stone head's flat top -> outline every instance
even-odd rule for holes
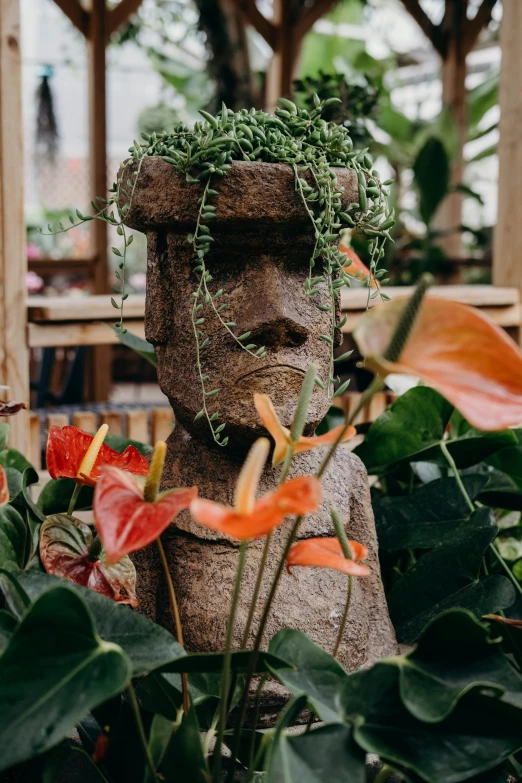
[[[277,163],[247,162],[235,162],[224,177],[216,177],[212,184],[220,194],[211,200],[216,209],[215,231],[219,231],[220,223],[254,226],[258,224],[309,224],[310,220],[303,205],[301,195],[295,189],[293,169],[289,165]],[[148,157],[143,160],[134,193],[131,208],[125,222],[130,227],[141,231],[171,226],[173,230],[181,230],[194,224],[198,209],[197,202],[203,191],[203,186],[188,183],[184,175],[159,157]],[[339,186],[343,187],[342,202],[345,207],[350,203],[358,201],[357,176],[353,170],[344,168],[333,168]],[[128,178],[129,168],[136,169],[137,163],[132,163],[123,176]]]

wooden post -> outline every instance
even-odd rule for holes
[[[503,16],[501,28],[501,45],[502,59],[499,94],[500,113],[499,167],[498,190],[498,216],[494,235],[493,280],[494,285],[515,286],[522,292],[522,146],[520,142],[520,130],[522,122],[522,4],[519,0],[503,0]]]
[[[0,384],[9,387],[9,391],[0,390],[0,397],[8,394],[9,398],[29,403],[29,354],[26,338],[26,284],[25,277],[27,268],[23,186],[23,160],[21,83],[20,22],[19,0],[0,0]],[[25,452],[29,449],[29,417],[26,411],[10,419],[10,445]]]
[[[450,180],[452,185],[463,184],[464,168],[464,145],[466,141],[468,125],[468,115],[467,94],[465,82],[466,72],[465,28],[467,20],[466,14],[467,0],[446,0],[446,9],[443,25],[443,30],[447,44],[442,63],[442,105],[448,108],[455,124],[458,139],[456,153],[451,165]],[[451,232],[446,236],[440,238],[439,243],[450,258],[459,257],[462,249],[462,238],[459,229],[462,218],[463,194],[459,192],[451,192],[443,201],[436,217],[436,227],[441,230]]]
[[[90,170],[90,192],[93,200],[98,196],[107,197],[107,155],[106,82],[106,32],[107,16],[105,0],[92,0],[89,16],[89,32],[87,40],[88,52]],[[91,349],[91,358],[89,370],[89,388],[88,392],[90,401],[104,401],[108,399],[110,389],[111,355],[111,347],[104,346]],[[108,289],[108,236],[107,223],[96,220],[91,222],[93,248],[95,259],[94,294],[106,294]]]

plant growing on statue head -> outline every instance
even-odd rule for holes
[[[378,265],[384,255],[383,245],[394,222],[394,216],[388,204],[387,181],[382,183],[366,150],[355,151],[347,128],[324,121],[321,114],[339,99],[333,98],[322,101],[315,95],[312,110],[299,109],[290,100],[280,99],[281,108],[276,109],[275,116],[253,109],[234,112],[224,106],[215,117],[201,110],[202,119],[191,129],[181,122],[173,133],[143,134],[143,142],[130,148],[130,158],[123,163],[109,203],[101,208],[93,201],[96,214],[88,217],[77,214],[79,220],[103,219],[115,226],[123,238],[123,251],[113,247],[113,253],[121,259],[116,276],[121,285],[113,290],[120,297],[118,302],[113,296],[112,303],[121,313],[116,327],[121,335],[125,332],[122,317],[125,298],[125,268],[126,250],[133,237],[127,237],[124,221],[129,213],[143,160],[150,156],[159,156],[187,178],[188,182],[202,189],[195,226],[186,238],[194,253],[194,284],[191,318],[196,348],[196,360],[203,404],[195,419],[207,418],[215,444],[225,446],[229,438],[223,435],[224,424],[219,422],[219,411],[209,411],[208,401],[219,393],[205,372],[204,355],[210,340],[205,328],[209,318],[216,319],[240,348],[256,359],[265,357],[265,347],[249,342],[252,332],[236,333],[233,315],[229,313],[223,289],[212,290],[212,223],[217,217],[213,202],[218,194],[219,179],[227,174],[233,161],[255,161],[290,165],[294,173],[295,184],[313,228],[315,242],[310,258],[304,294],[312,298],[319,293],[318,285],[327,284],[331,303],[316,305],[318,309],[331,314],[331,329],[320,337],[331,346],[331,357],[327,383],[327,394],[334,396],[334,387],[340,380],[335,376],[333,354],[336,332],[346,321],[336,322],[336,300],[342,287],[351,285],[347,272],[350,262],[338,247],[338,235],[342,226],[363,232],[369,239],[370,261],[369,265],[368,298],[385,297],[376,281],[384,276],[386,270],[378,270]],[[346,167],[356,172],[358,181],[358,200],[344,209],[332,167]],[[317,377],[316,383],[324,388],[323,382]],[[345,391],[344,384],[335,394]]]

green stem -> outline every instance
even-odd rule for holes
[[[473,513],[475,510],[475,506],[468,493],[465,487],[455,462],[445,442],[441,440],[439,445],[444,456],[453,473],[460,491],[468,506],[469,510]]]
[[[166,580],[171,608],[176,630],[177,641],[183,648],[184,644],[182,625],[176,596],[171,574],[169,568],[165,551],[160,536],[156,540],[164,575]],[[182,673],[181,678],[182,682],[183,704],[183,712],[188,715],[190,705],[189,701],[188,682],[188,674]]]
[[[458,486],[472,514],[476,509],[475,505],[469,496],[463,483],[456,464],[447,447],[445,441],[440,441],[440,448],[452,470]],[[518,592],[522,595],[522,587],[498,550],[493,542],[490,542],[489,547],[504,570]]]
[[[260,701],[263,687],[269,675],[264,674],[260,680],[256,693],[254,712],[252,736],[249,753],[249,763],[246,778],[249,782],[255,770],[255,747],[256,727],[258,722],[260,709]]]
[[[384,765],[375,779],[373,783],[383,783],[389,779],[394,773],[394,771],[390,766]]]
[[[214,751],[213,770],[213,782],[219,783],[221,777],[222,751],[223,740],[228,714],[228,701],[230,682],[230,672],[235,618],[248,546],[248,541],[242,541],[241,544],[235,581],[233,589],[232,600],[227,629],[225,652],[223,667],[219,725]]]
[[[152,775],[153,780],[157,780],[156,770],[152,759],[143,724],[139,705],[133,685],[130,683],[127,689],[129,699],[134,715],[140,741],[147,765]]]
[[[336,657],[344,634],[350,607],[352,595],[353,587],[353,580],[352,576],[348,576],[348,582],[347,595],[343,614],[339,628],[338,634],[335,645],[333,651],[333,656]]]
[[[71,516],[75,509],[76,504],[82,488],[82,484],[76,483],[70,501],[67,513],[67,515]]]

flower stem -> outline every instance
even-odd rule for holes
[[[184,646],[182,627],[179,609],[165,551],[160,537],[157,537],[156,542],[159,552],[161,562],[167,585],[172,614],[175,624],[177,640],[180,645]],[[184,713],[187,714],[189,710],[188,675],[183,672],[182,677],[183,707]]]
[[[458,486],[471,512],[474,512],[476,509],[475,505],[467,492],[455,462],[448,449],[444,441],[440,441],[441,450],[452,470]],[[508,577],[518,592],[522,595],[522,587],[493,542],[492,541],[489,545],[497,560],[505,571]]]
[[[445,442],[441,440],[439,445],[444,456],[454,475],[455,479],[460,491],[468,506],[469,510],[473,513],[475,510],[475,506],[468,493],[464,485],[458,469],[454,460]]]
[[[333,656],[336,657],[343,637],[349,612],[351,602],[353,587],[353,577],[348,575],[348,580],[347,595],[343,614],[339,628],[338,634],[335,645],[333,651]]]
[[[218,732],[214,749],[213,770],[213,781],[219,783],[221,777],[222,749],[223,740],[228,714],[228,700],[231,674],[230,670],[235,618],[245,564],[248,545],[248,541],[241,541],[239,557],[235,581],[233,589],[232,599],[227,628],[224,663],[223,664],[222,683]]]
[[[82,488],[81,484],[76,483],[69,504],[68,508],[67,515],[71,516],[73,513],[80,494]]]
[[[149,769],[152,775],[153,780],[157,780],[157,776],[153,760],[152,759],[143,724],[139,705],[133,685],[130,683],[127,689],[129,699],[135,718],[136,725],[143,752]]]

